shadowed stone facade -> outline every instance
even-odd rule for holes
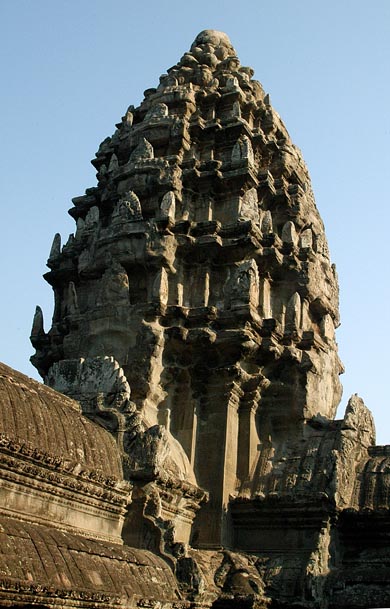
[[[72,495],[70,512],[49,507],[46,518],[38,517],[40,488],[33,502],[5,498],[4,516],[26,522],[15,537],[26,537],[23,527],[33,526],[56,541],[67,534],[67,549],[76,548],[80,536],[88,537],[83,553],[104,556],[116,586],[100,584],[109,604],[121,588],[126,592],[119,606],[225,608],[305,607],[319,609],[384,607],[390,603],[389,556],[387,551],[390,447],[376,447],[372,416],[358,395],[350,398],[343,421],[334,419],[341,395],[339,376],[342,370],[334,333],[339,323],[337,274],[329,256],[323,225],[316,207],[306,166],[251,68],[241,66],[228,37],[209,29],[199,34],[188,53],[160,79],[159,87],[147,90],[139,108],[128,107],[113,136],[104,140],[92,162],[97,171],[97,185],[72,201],[76,230],[62,247],[60,234],[54,237],[45,278],[54,287],[55,307],[51,329],[45,332],[41,308],[37,307],[30,339],[37,352],[31,359],[49,388],[33,386],[55,404],[46,416],[45,398],[32,418],[44,429],[54,426],[45,446],[48,455],[67,438],[67,424],[57,444],[54,420],[67,421],[72,413],[74,441],[59,454],[75,451],[80,433],[91,452],[110,446],[103,467],[115,462],[115,516],[109,516],[111,501],[106,499],[101,511],[82,517],[82,487]],[[19,395],[4,406],[5,435],[26,446],[41,446],[39,437],[24,437],[20,426],[8,431],[9,411],[19,408]],[[162,594],[144,582],[147,562]],[[117,561],[133,565],[134,582],[125,584],[127,577]],[[70,578],[68,587],[78,598],[79,584]],[[45,604],[56,607],[48,587]],[[100,461],[93,459],[92,470],[100,471]],[[124,544],[109,553],[108,543]],[[23,496],[25,480],[15,481]],[[56,504],[49,488],[47,506]],[[88,598],[82,606],[94,607]]]

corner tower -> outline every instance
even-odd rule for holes
[[[121,368],[136,408],[146,427],[163,424],[181,446],[200,486],[208,491],[210,500],[199,512],[192,529],[192,543],[199,547],[241,544],[229,517],[232,500],[288,493],[303,472],[299,456],[315,434],[315,421],[333,420],[342,393],[338,377],[342,369],[333,332],[339,323],[337,278],[330,260],[323,224],[316,208],[306,165],[250,67],[242,67],[226,34],[208,29],[198,35],[189,52],[161,78],[157,88],[148,89],[139,108],[128,107],[114,134],[103,141],[92,163],[97,171],[97,184],[75,199],[71,213],[77,228],[62,247],[59,234],[54,238],[45,279],[54,287],[55,305],[51,330],[45,333],[41,309],[36,308],[31,339],[37,353],[31,359],[46,383],[77,398],[88,390],[75,372],[75,362],[98,361],[105,357]],[[96,397],[102,392],[97,381]]]

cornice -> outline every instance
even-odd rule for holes
[[[15,474],[31,477],[31,486],[37,487],[37,480],[50,485],[50,493],[61,496],[65,490],[78,494],[77,500],[83,501],[80,495],[85,495],[88,499],[92,497],[112,505],[116,512],[118,507],[127,505],[132,486],[127,482],[116,479],[112,477],[107,478],[98,471],[81,469],[80,464],[62,459],[40,450],[27,443],[21,443],[0,433],[0,465],[6,470],[4,477],[15,482]]]

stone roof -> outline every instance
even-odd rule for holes
[[[135,549],[114,544],[107,544],[50,528],[0,517],[0,544],[3,550],[0,554],[0,606],[5,595],[6,600],[24,600],[34,598],[34,602],[47,601],[52,598],[62,599],[74,606],[73,602],[84,601],[89,607],[98,603],[100,607],[126,607],[133,606],[134,599],[156,599],[160,601],[175,600],[179,598],[174,577],[167,564],[160,558],[145,550]]]
[[[354,509],[364,510],[365,512],[382,511],[388,513],[390,502],[390,446],[371,446],[368,450],[368,458],[360,463],[359,474],[356,478],[351,504]]]
[[[12,369],[4,364],[0,363],[0,433],[5,437],[13,439],[19,443],[25,443],[51,456],[79,464],[83,469],[96,470],[106,477],[122,478],[122,465],[115,441],[107,431],[82,415],[79,403]]]

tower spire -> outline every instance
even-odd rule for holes
[[[44,341],[34,343],[39,351],[35,358],[49,383],[56,387],[56,374],[61,376],[61,390],[66,367],[79,370],[74,362],[106,358],[123,373],[144,426],[165,425],[192,468],[198,484],[210,493],[209,503],[201,509],[191,532],[200,548],[230,543],[232,532],[226,515],[232,497],[272,492],[288,493],[290,477],[299,476],[299,460],[287,476],[286,447],[293,452],[307,437],[307,424],[315,415],[333,419],[342,392],[338,378],[341,368],[332,331],[339,324],[337,278],[330,261],[323,226],[314,201],[306,166],[251,68],[242,66],[227,35],[213,30],[203,30],[177,64],[161,76],[158,86],[147,90],[139,107],[129,107],[113,135],[102,142],[92,163],[97,171],[97,184],[75,199],[70,213],[77,222],[76,236],[47,261],[51,271],[45,276],[55,291],[56,304],[52,328]]]

